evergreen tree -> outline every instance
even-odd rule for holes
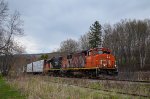
[[[101,27],[100,23],[97,21],[95,21],[94,24],[93,23],[91,27],[90,25],[89,39],[89,44],[90,48],[93,48],[100,47],[102,42],[101,37],[102,36]]]

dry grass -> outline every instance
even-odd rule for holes
[[[139,95],[148,96],[150,97],[150,83],[139,83],[133,82],[121,81],[117,81],[101,80],[98,81],[86,79],[75,79],[65,78],[61,78],[51,77],[49,81],[60,82],[58,83],[67,84],[76,85],[90,88],[103,90],[107,90],[113,92],[120,92],[130,94],[135,94]]]
[[[115,88],[115,81],[114,83],[113,81],[114,85],[110,85],[112,84],[108,82],[95,82],[87,80],[77,79],[61,78],[57,77],[41,76],[24,76],[26,77],[21,77],[17,79],[12,79],[8,81],[11,85],[17,87],[22,93],[26,94],[27,98],[30,99],[123,99],[121,98],[130,99],[137,98],[141,99],[141,97],[137,97],[124,95],[120,94],[117,94],[114,92],[122,89]],[[107,92],[99,90],[89,89],[91,88],[100,89],[104,89],[106,88],[112,90],[114,91],[112,92]],[[90,88],[83,88],[85,87],[89,86],[88,87]],[[123,90],[127,89],[126,86]],[[147,94],[147,89],[145,93]],[[122,85],[118,85],[120,86]],[[119,87],[121,88],[123,87]],[[108,85],[105,85],[106,84]],[[76,86],[77,85],[79,86]]]
[[[103,89],[112,91],[116,92],[120,92],[130,94],[135,94],[139,95],[148,96],[149,94],[150,88],[150,84],[137,83],[133,82],[127,82],[121,81],[123,82],[109,81],[99,81],[101,82],[90,83],[90,87],[95,87],[97,89]]]

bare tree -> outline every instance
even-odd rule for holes
[[[7,3],[3,0],[0,0],[0,70],[3,75],[7,75],[9,71],[14,60],[13,54],[19,53],[23,52],[23,47],[19,46],[14,40],[15,35],[16,36],[20,36],[23,35],[22,20],[20,19],[20,15],[17,11],[12,15],[11,16],[8,12],[8,7]]]
[[[79,39],[79,45],[81,50],[86,50],[90,49],[89,45],[89,41],[88,32],[87,34],[81,35]]]
[[[63,52],[72,53],[78,51],[79,47],[78,42],[72,39],[68,39],[66,40],[61,42],[60,47],[60,51]]]

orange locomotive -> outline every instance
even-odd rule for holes
[[[117,65],[116,67],[115,57],[112,55],[110,50],[106,48],[93,48],[95,49],[86,50],[88,51],[83,51],[79,53],[70,54],[62,57],[54,57],[46,62],[44,66],[44,71],[53,73],[62,74],[67,74],[67,75],[71,73],[72,74],[76,73],[77,72],[84,74],[89,75],[93,75],[97,76],[102,73],[111,74],[118,74]]]
[[[117,69],[116,66],[115,62],[115,58],[111,53],[110,55],[110,50],[105,48],[94,48],[96,49],[91,49],[89,52],[89,54],[86,58],[87,65],[86,63],[85,67],[89,68],[96,67],[100,69]]]

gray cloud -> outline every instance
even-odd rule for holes
[[[100,21],[102,23],[100,24],[109,23],[113,24],[115,23],[122,19],[128,18],[133,19],[133,18],[140,19],[149,18],[150,6],[150,1],[148,0],[129,0],[131,1],[123,0],[9,0],[8,2],[11,11],[18,10],[21,14],[25,24],[24,25],[25,32],[27,36],[25,38],[27,39],[21,40],[23,44],[28,42],[26,40],[30,41],[30,43],[34,43],[34,50],[32,50],[31,45],[26,44],[27,48],[27,52],[32,53],[45,52],[49,52],[56,48],[58,48],[60,42],[68,38],[73,38],[77,40],[80,36],[81,35],[89,31],[89,26],[96,20]]]

